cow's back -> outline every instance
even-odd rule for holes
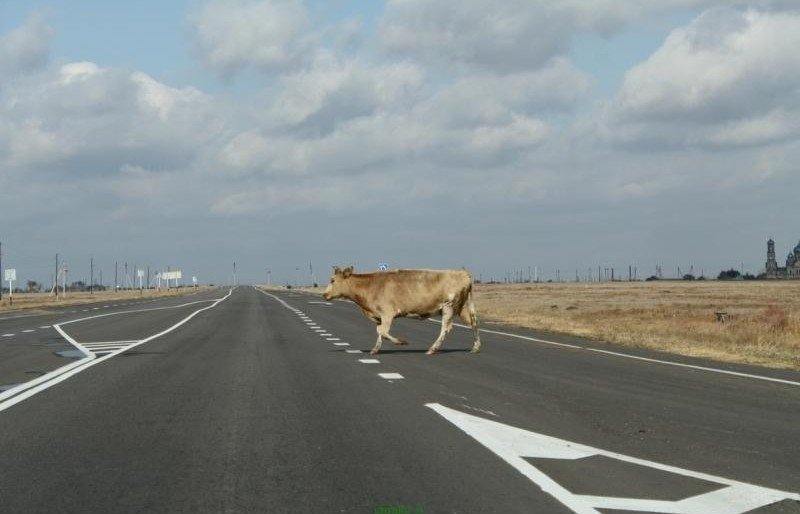
[[[433,314],[439,311],[445,301],[453,304],[455,312],[459,312],[471,290],[472,279],[469,273],[463,270],[404,270],[371,274],[376,279],[373,298],[379,309],[391,311],[395,315],[402,316],[410,314],[427,315]]]

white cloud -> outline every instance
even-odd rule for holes
[[[377,111],[405,106],[415,101],[424,82],[424,73],[419,67],[407,62],[371,65],[352,59],[344,59],[327,52],[321,52],[309,68],[282,78],[271,109],[271,118],[275,123],[293,126],[301,124],[313,125],[315,131],[325,133],[333,129],[337,123],[356,117],[369,115]]]
[[[17,81],[4,89],[0,100],[0,124],[9,142],[4,152],[0,146],[0,164],[10,168],[60,170],[59,175],[66,179],[72,174],[112,174],[123,164],[137,164],[154,169],[174,167],[178,163],[188,164],[198,149],[221,128],[212,99],[193,88],[176,89],[162,84],[143,73],[111,68],[102,68],[91,62],[69,63]]]
[[[0,83],[4,82],[2,75],[6,76],[30,71],[41,67],[46,62],[50,49],[50,44],[54,35],[53,29],[47,24],[42,15],[34,14],[21,26],[0,37]]]
[[[500,71],[534,69],[567,48],[568,36],[566,28],[570,23],[570,14],[559,8],[553,8],[546,2],[526,0],[509,0],[501,2],[486,0],[388,0],[380,31],[383,44],[389,52],[413,55],[428,61]]]
[[[305,32],[309,24],[307,11],[301,0],[213,0],[203,4],[190,17],[191,28],[197,49],[208,66],[227,74],[234,73],[250,66],[267,71],[278,71],[295,68],[305,61],[311,42]]]
[[[611,132],[628,142],[662,140],[666,145],[679,144],[721,146],[758,145],[800,136],[799,125],[794,121],[800,114],[800,62],[795,58],[796,48],[800,47],[800,13],[745,10],[714,9],[704,13],[687,26],[674,30],[659,49],[650,58],[627,72],[622,88],[610,108]]]

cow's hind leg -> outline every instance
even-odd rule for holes
[[[479,322],[471,291],[466,304],[462,309],[460,316],[472,327],[475,339],[471,351],[473,353],[477,353],[481,350],[481,345],[479,333]]]
[[[440,334],[439,336],[426,353],[429,355],[436,353],[439,349],[444,339],[452,328],[452,320],[454,312],[453,305],[450,303],[445,303],[442,309],[442,324]]]

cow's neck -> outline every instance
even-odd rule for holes
[[[364,289],[362,285],[365,281],[365,277],[361,277],[356,275],[352,275],[346,279],[345,283],[346,287],[343,293],[343,295],[363,308],[368,308],[364,295]]]

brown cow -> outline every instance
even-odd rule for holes
[[[323,295],[326,300],[343,297],[352,300],[362,309],[363,313],[377,324],[378,338],[370,353],[374,355],[379,352],[383,336],[398,345],[408,344],[388,333],[394,318],[408,316],[426,318],[435,314],[442,314],[442,326],[440,334],[426,353],[430,355],[438,351],[445,337],[452,330],[453,315],[457,314],[473,328],[475,339],[471,352],[476,353],[480,351],[479,325],[472,293],[472,278],[466,270],[404,270],[359,274],[354,274],[352,266],[344,269],[336,268]]]

